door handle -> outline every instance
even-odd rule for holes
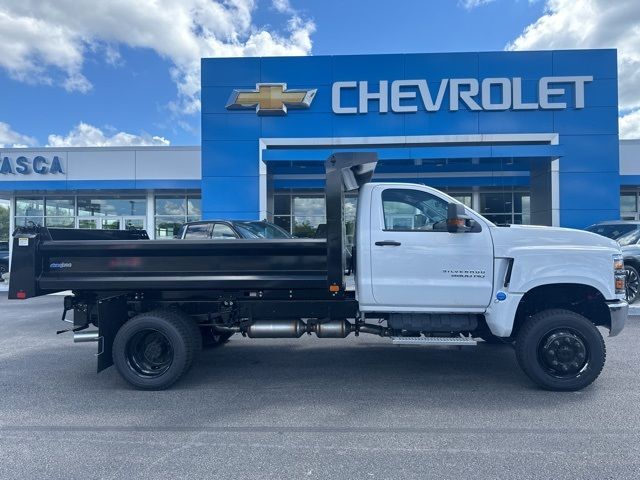
[[[401,243],[397,241],[387,240],[385,241],[377,241],[376,240],[375,245],[380,246],[399,246],[402,244]]]

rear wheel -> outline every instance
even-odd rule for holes
[[[166,389],[178,380],[190,367],[199,348],[194,333],[191,319],[177,311],[167,310],[157,310],[138,315],[124,324],[116,335],[113,346],[113,360],[117,369],[124,379],[134,386],[141,389],[156,390]]]
[[[625,265],[626,277],[626,294],[627,300],[630,304],[636,301],[639,295],[640,285],[640,276],[638,270],[633,266],[629,265]]]
[[[517,359],[522,369],[529,378],[544,389],[559,391],[573,391],[582,389],[592,383],[599,375],[605,363],[606,353],[605,343],[597,327],[588,319],[574,312],[560,309],[551,309],[536,314],[523,325],[518,334],[515,347]]]

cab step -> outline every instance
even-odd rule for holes
[[[426,337],[423,336],[419,337],[392,337],[393,344],[404,345],[423,345],[427,346],[429,345],[452,346],[473,346],[477,345],[477,341],[471,337],[465,337],[461,336],[457,337]]]

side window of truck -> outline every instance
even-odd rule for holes
[[[194,224],[188,226],[186,232],[184,236],[185,239],[209,239],[211,231],[211,224]]]
[[[423,191],[407,189],[391,189],[383,190],[382,197],[385,230],[390,231],[441,231],[446,228],[447,212],[448,204],[445,200]]]
[[[238,237],[230,226],[220,223],[214,225],[212,238],[217,239],[234,239],[238,238]]]

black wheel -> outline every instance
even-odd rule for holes
[[[4,264],[0,264],[0,275],[4,274],[8,272],[8,266]]]
[[[174,383],[189,369],[198,350],[196,339],[192,327],[194,323],[188,316],[172,310],[158,310],[138,315],[124,324],[116,335],[113,346],[113,360],[117,369],[124,379],[139,389],[157,390],[166,389]]]
[[[635,302],[637,300],[640,287],[640,276],[637,269],[633,266],[629,265],[625,265],[626,277],[626,294],[627,300],[630,304]]]
[[[574,312],[560,309],[553,309],[541,312],[528,319],[518,333],[516,343],[516,354],[519,365],[529,378],[544,389],[558,391],[572,391],[579,390],[589,385],[598,377],[604,366],[606,355],[606,348],[602,336],[595,325],[586,318]]]
[[[210,327],[204,327],[200,329],[202,340],[202,344],[204,348],[209,348],[218,347],[223,345],[233,336],[233,332],[220,333],[216,331]]]

